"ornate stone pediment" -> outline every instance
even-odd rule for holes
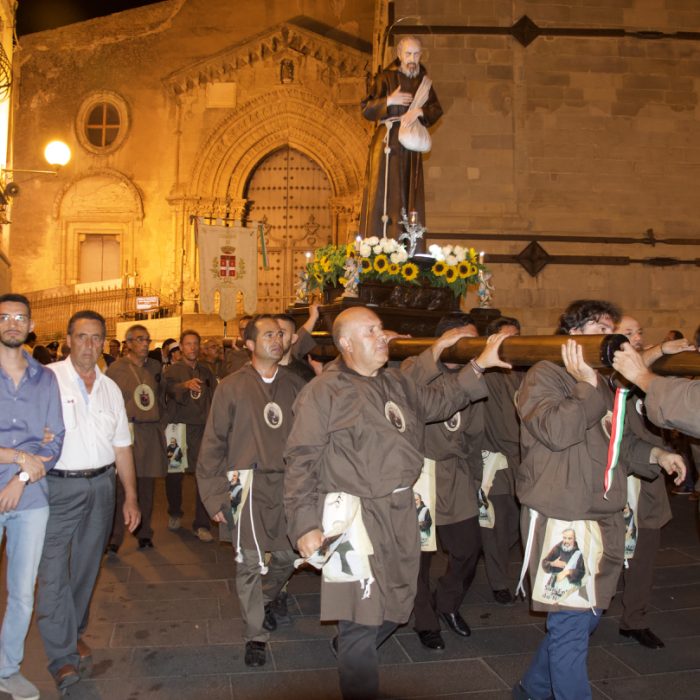
[[[371,54],[321,35],[311,30],[287,22],[265,31],[202,60],[178,70],[165,77],[163,83],[170,94],[177,96],[203,85],[219,82],[233,81],[237,72],[267,59],[293,54],[313,58],[335,72],[339,79],[364,77],[371,68]]]

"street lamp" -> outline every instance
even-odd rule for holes
[[[0,223],[7,223],[5,215],[5,210],[11,199],[17,196],[20,192],[20,188],[18,184],[12,181],[7,181],[7,173],[23,173],[36,174],[57,175],[59,168],[65,165],[70,161],[71,155],[71,151],[67,144],[61,141],[55,140],[47,144],[44,151],[44,156],[48,164],[54,167],[49,170],[9,168],[2,168],[2,182],[0,182]]]

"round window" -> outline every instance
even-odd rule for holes
[[[80,109],[77,120],[76,129],[79,141],[86,149],[94,153],[106,153],[115,150],[124,141],[128,128],[128,111],[125,101],[119,96],[114,93],[101,92],[92,95],[86,99]]]

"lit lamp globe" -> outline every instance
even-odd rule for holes
[[[65,166],[71,160],[71,151],[68,145],[61,141],[52,141],[45,147],[44,154],[46,161],[51,165],[57,167]]]

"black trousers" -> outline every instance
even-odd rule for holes
[[[416,598],[414,605],[415,631],[440,631],[438,613],[454,613],[458,610],[473,580],[481,549],[481,534],[477,516],[454,524],[437,526],[437,533],[442,547],[448,554],[448,567],[443,576],[439,578],[434,596],[430,589],[430,565],[432,557],[432,552],[422,552],[421,556]]]
[[[155,477],[137,477],[137,495],[141,518],[139,526],[134,533],[135,538],[153,539],[153,530],[151,525],[154,497]],[[117,479],[116,504],[110,544],[120,546],[123,542],[125,534],[125,528],[123,512],[123,507],[125,499],[125,493],[121,482]]]
[[[495,513],[495,528],[481,528],[481,535],[487,579],[492,590],[510,589],[509,564],[510,550],[520,539],[519,526],[520,513],[514,497],[508,494],[502,494],[489,497],[493,504]]]
[[[644,528],[639,528],[636,547],[633,558],[628,562],[628,568],[623,570],[624,590],[622,598],[623,613],[620,619],[620,629],[643,629],[647,627],[646,616],[649,607],[653,577],[653,568],[655,559],[660,543],[660,529]]]
[[[359,624],[341,619],[338,623],[338,665],[341,693],[344,700],[375,700],[378,694],[379,684],[379,672],[378,649],[391,635],[398,626],[395,622],[384,621],[381,626],[371,626]]]

